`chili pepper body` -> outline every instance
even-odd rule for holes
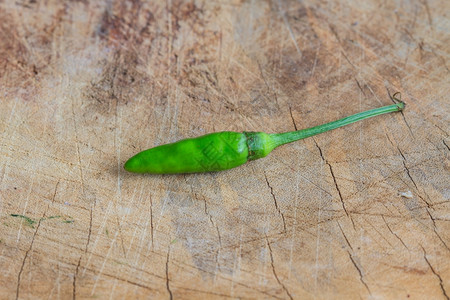
[[[394,99],[399,101],[395,104],[355,114],[342,119],[321,125],[301,130],[276,134],[269,134],[262,132],[245,132],[241,133],[228,131],[213,133],[194,138],[189,138],[172,143],[158,146],[141,152],[130,158],[124,165],[125,170],[136,173],[168,174],[208,172],[226,170],[239,166],[250,160],[254,160],[267,156],[272,150],[281,145],[295,141],[353,123],[364,119],[391,112],[404,110],[404,103],[398,100],[394,94]]]
[[[247,162],[248,154],[247,139],[244,133],[232,132],[228,131],[209,134],[195,138],[184,139],[176,142],[155,147],[141,152],[129,159],[125,164],[124,168],[130,172],[143,173],[164,174],[187,173],[218,171],[234,168]]]

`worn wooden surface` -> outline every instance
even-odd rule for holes
[[[435,0],[412,1],[207,1],[53,1],[3,0],[0,7],[0,299],[61,298],[160,298],[347,299],[351,298],[450,299],[449,104],[450,2]],[[125,160],[136,152],[162,143],[222,130],[279,132],[312,126],[367,109],[391,103],[387,92],[401,91],[407,106],[406,112],[382,116],[279,148],[266,158],[229,171],[212,174],[156,176],[130,174],[121,169]]]

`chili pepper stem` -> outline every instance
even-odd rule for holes
[[[140,152],[128,160],[123,167],[128,171],[138,173],[167,174],[206,172],[226,170],[239,166],[250,160],[254,160],[267,156],[272,150],[281,145],[292,142],[334,129],[365,119],[387,113],[403,110],[405,105],[394,94],[393,99],[395,104],[355,114],[345,118],[311,128],[278,134],[269,134],[262,132],[233,132],[229,131],[213,133],[194,138],[185,139],[174,143],[157,146]]]
[[[317,126],[301,130],[295,131],[276,134],[270,134],[270,136],[273,140],[276,147],[302,139],[309,137],[334,129],[356,122],[362,120],[384,114],[397,111],[402,111],[405,106],[404,102],[397,100],[399,99],[393,98],[398,101],[395,104],[382,107],[355,114],[338,120]]]

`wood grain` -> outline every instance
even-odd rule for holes
[[[0,299],[91,299],[227,298],[258,299],[379,299],[450,299],[450,271],[449,108],[450,2],[437,0],[407,1],[351,0],[343,2],[318,0],[302,1],[48,1],[0,1],[0,237]],[[207,174],[159,176],[129,174],[121,168],[126,159],[140,150],[179,139],[222,130],[280,132],[313,126],[368,109],[390,104],[389,94],[400,90],[407,105],[405,112],[378,117],[276,149],[270,156],[229,171]]]

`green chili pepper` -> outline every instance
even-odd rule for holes
[[[277,134],[269,134],[262,132],[229,132],[231,131],[213,133],[195,138],[184,139],[174,143],[162,145],[140,152],[128,160],[123,167],[128,171],[138,173],[168,174],[206,172],[226,170],[239,166],[250,160],[258,159],[266,156],[274,149],[279,146],[312,136],[368,118],[391,112],[404,110],[405,104],[395,97],[396,93],[393,97],[395,104],[374,109],[352,115],[342,119],[307,129]]]

